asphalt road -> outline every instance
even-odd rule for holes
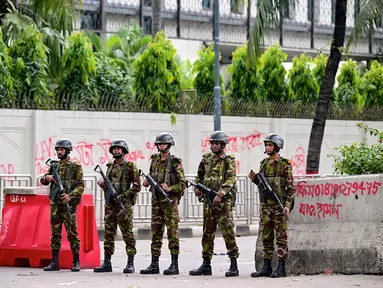
[[[116,252],[112,259],[113,267],[113,273],[93,273],[93,270],[82,270],[78,273],[74,273],[69,270],[64,270],[53,272],[45,272],[41,269],[0,267],[0,288],[17,287],[29,288],[38,287],[57,287],[84,288],[88,287],[123,288],[164,287],[168,288],[173,287],[200,287],[205,288],[218,287],[222,288],[229,287],[290,287],[303,288],[318,287],[322,288],[339,287],[367,287],[372,288],[383,287],[383,276],[355,275],[350,276],[342,275],[293,275],[285,278],[275,279],[268,278],[254,279],[249,276],[254,270],[254,253],[256,237],[237,237],[240,252],[239,265],[240,273],[239,277],[228,278],[223,275],[230,265],[226,252],[225,246],[222,238],[217,238],[215,252],[212,262],[213,276],[189,276],[189,270],[196,268],[201,264],[201,251],[200,238],[187,238],[181,239],[181,253],[179,257],[180,275],[175,276],[155,275],[140,275],[139,270],[147,267],[150,263],[150,240],[137,240],[137,253],[135,261],[136,273],[128,275],[121,273],[126,264],[124,243],[119,240],[116,244]],[[167,247],[168,243],[165,239],[160,264],[161,273],[170,265],[170,255]]]

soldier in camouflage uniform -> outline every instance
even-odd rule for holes
[[[214,241],[217,224],[219,226],[227,248],[231,263],[229,270],[225,273],[225,277],[238,276],[239,272],[237,264],[237,259],[239,256],[239,251],[235,238],[233,214],[232,210],[235,202],[236,184],[236,163],[233,155],[226,155],[224,151],[226,144],[228,144],[228,136],[222,131],[216,131],[211,134],[210,140],[211,148],[211,152],[204,154],[199,166],[196,179],[196,183],[200,183],[218,192],[218,195],[214,197],[213,207],[209,208],[206,197],[204,200],[202,252],[203,263],[198,269],[190,270],[189,275],[212,275],[211,260],[214,249]],[[196,188],[195,193],[197,197],[201,197],[201,192]]]
[[[261,203],[261,215],[262,235],[264,258],[264,267],[259,271],[251,273],[251,277],[271,277],[275,278],[282,277],[286,277],[285,262],[287,258],[288,249],[287,228],[287,223],[295,194],[293,183],[292,167],[289,159],[283,158],[277,153],[283,148],[284,140],[279,135],[272,133],[266,137],[264,141],[265,145],[265,152],[269,156],[261,161],[260,170],[263,173],[278,197],[285,208],[285,215],[275,200],[266,197],[265,203]],[[277,255],[279,262],[276,270],[272,273],[271,261],[274,250],[274,230],[276,235],[276,243],[278,247]],[[258,186],[255,172],[250,172],[249,177]]]
[[[175,145],[173,137],[168,133],[160,133],[156,138],[155,143],[159,152],[152,155],[149,173],[153,178],[163,189],[173,201],[170,204],[163,195],[152,189],[152,217],[151,222],[152,236],[151,251],[152,259],[151,263],[147,268],[140,271],[141,274],[159,274],[159,257],[161,253],[162,242],[165,225],[166,225],[168,237],[168,245],[171,255],[171,263],[168,269],[163,270],[163,275],[174,275],[179,274],[178,260],[179,250],[179,233],[178,228],[179,216],[178,205],[186,187],[186,182],[181,158],[176,157],[169,152],[170,148]],[[143,186],[148,187],[149,183],[145,180]]]
[[[133,205],[135,204],[137,194],[141,189],[141,183],[138,170],[134,163],[125,160],[124,156],[129,153],[128,145],[124,140],[118,139],[113,141],[108,151],[113,155],[114,161],[107,164],[106,176],[116,189],[117,194],[122,195],[122,201],[126,209],[127,213],[123,213],[121,207],[112,199],[106,201],[105,206],[105,215],[104,219],[105,223],[104,250],[104,263],[99,267],[94,268],[94,272],[112,272],[111,256],[114,254],[115,247],[114,243],[118,225],[121,231],[126,247],[126,253],[128,257],[127,264],[122,273],[135,273],[134,262],[134,257],[136,254],[136,243],[133,232]],[[97,184],[104,189],[104,193],[105,199],[108,199],[108,191],[106,190],[104,181],[101,177]]]
[[[55,149],[59,159],[58,168],[58,173],[64,187],[65,192],[61,198],[57,199],[53,199],[55,189],[58,189],[52,175],[52,166],[48,171],[40,180],[41,184],[46,186],[51,183],[50,190],[50,219],[52,236],[51,239],[52,261],[47,267],[44,267],[44,271],[54,271],[59,270],[59,251],[61,247],[61,238],[62,226],[64,223],[68,238],[73,255],[73,265],[70,271],[75,272],[80,271],[80,262],[79,257],[80,241],[78,237],[76,218],[76,213],[77,205],[80,203],[84,188],[83,172],[81,164],[70,159],[69,155],[72,150],[72,143],[67,139],[60,139],[56,141]],[[70,214],[68,211],[65,204],[68,203],[70,208]]]

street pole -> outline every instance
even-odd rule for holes
[[[214,0],[214,5],[213,9],[214,9],[214,40],[215,62],[215,68],[214,79],[215,77],[214,96],[214,131],[221,130],[221,99],[220,76],[220,71],[219,55],[220,57],[219,48],[219,0]]]

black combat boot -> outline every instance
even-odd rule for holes
[[[73,254],[73,261],[71,271],[74,272],[79,272],[80,270],[80,263],[79,254]]]
[[[94,268],[94,272],[98,273],[103,272],[112,272],[112,271],[111,254],[105,254],[104,256],[104,260],[103,264],[99,267]]]
[[[160,273],[159,268],[159,256],[152,256],[152,261],[150,265],[145,269],[142,269],[140,272],[140,274],[158,274]]]
[[[264,265],[262,269],[256,272],[252,272],[251,275],[251,277],[257,278],[258,277],[270,277],[272,273],[271,260],[272,259],[264,259]]]
[[[172,254],[171,257],[171,263],[168,269],[165,269],[163,273],[165,275],[175,275],[179,274],[178,263],[178,255],[174,254]]]
[[[285,268],[285,259],[279,259],[279,261],[277,269],[272,273],[271,277],[274,278],[286,277],[287,276]]]
[[[194,269],[190,271],[189,270],[189,275],[193,276],[206,275],[212,275],[211,262],[211,260],[209,259],[203,259],[203,263],[202,264],[198,269]]]
[[[229,270],[225,273],[225,275],[226,277],[230,277],[239,276],[239,272],[237,264],[237,259],[235,258],[230,258],[231,263],[230,266]]]
[[[123,273],[133,273],[135,272],[134,263],[134,255],[128,255],[127,265],[126,266],[123,271]]]
[[[50,264],[48,266],[44,267],[44,271],[56,271],[60,270],[59,265],[59,254],[58,250],[57,252],[52,251],[52,260]]]

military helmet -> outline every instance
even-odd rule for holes
[[[61,138],[63,139],[58,139],[56,142],[55,146],[55,150],[57,150],[59,148],[63,148],[68,150],[71,151],[73,150],[72,144],[70,140],[65,138]]]
[[[124,140],[120,139],[117,139],[113,141],[109,149],[109,153],[112,153],[113,148],[116,147],[121,147],[124,154],[128,154],[129,153],[129,149],[127,144]]]
[[[284,143],[284,142],[283,138],[279,135],[275,133],[271,133],[264,139],[264,143],[269,142],[274,143],[279,149],[283,149]]]
[[[156,145],[161,144],[169,144],[173,146],[175,146],[175,142],[172,135],[168,133],[164,132],[157,135],[155,143]]]
[[[226,133],[222,131],[215,131],[211,134],[210,138],[210,142],[222,142],[226,144],[228,144],[228,138]]]

